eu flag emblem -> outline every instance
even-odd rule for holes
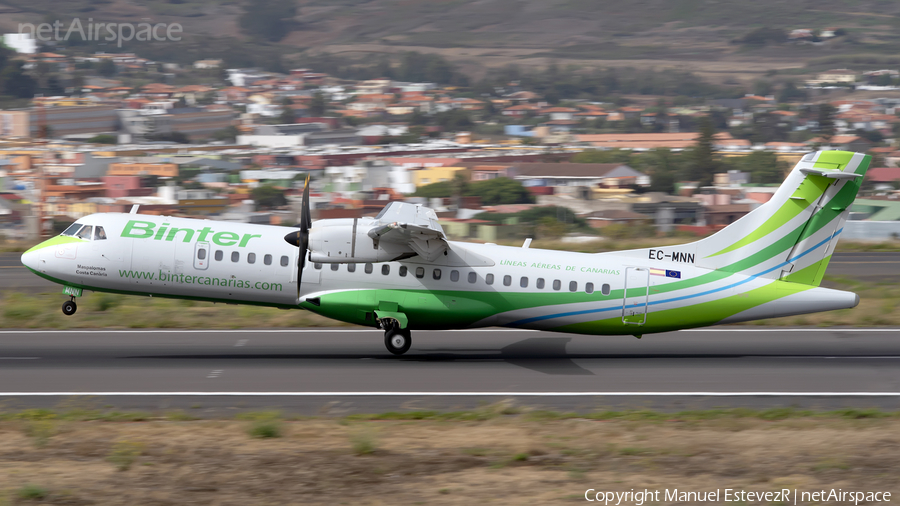
[[[681,275],[680,271],[672,270],[666,270],[666,277],[669,278],[676,278],[680,279]]]

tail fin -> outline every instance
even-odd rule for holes
[[[689,245],[696,247],[696,265],[706,268],[745,273],[815,286],[819,285],[857,193],[872,157],[863,154],[840,151],[821,151],[805,155],[769,201],[714,235]]]

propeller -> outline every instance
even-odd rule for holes
[[[287,243],[293,245],[299,249],[299,260],[297,264],[297,294],[298,300],[300,296],[302,273],[305,265],[309,241],[309,230],[311,227],[311,221],[309,199],[309,183],[310,179],[308,175],[305,184],[301,207],[301,217],[298,230],[287,234],[284,238]]]

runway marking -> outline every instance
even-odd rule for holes
[[[831,264],[891,264],[900,263],[900,261],[835,261]]]
[[[246,345],[248,341],[248,339],[241,339],[237,341],[237,343],[233,346],[236,347],[242,347]]]
[[[57,329],[23,330],[19,331],[9,330],[0,330],[0,334],[46,334],[50,333],[57,334],[61,333],[72,334],[137,334],[160,333],[178,334],[183,333],[283,333],[357,333],[361,332],[378,333],[384,333],[379,329],[358,328],[338,329],[330,328],[328,329],[224,329],[220,330],[210,329],[187,329],[183,330],[163,329],[121,330],[91,330],[77,329],[67,330]],[[418,332],[539,332],[531,329],[480,328],[474,329],[432,330],[424,330]]]
[[[214,370],[206,377],[209,379],[214,379],[219,377],[223,372],[223,370]]]
[[[244,396],[259,397],[264,396],[307,397],[388,397],[405,396],[428,397],[479,397],[595,397],[599,396],[618,397],[783,397],[900,397],[900,392],[773,392],[769,391],[747,392],[539,392],[392,392],[388,391],[358,392],[340,391],[336,392],[204,392],[192,391],[194,392],[0,392],[0,397],[35,397],[58,396],[106,396],[110,397],[129,396]]]
[[[325,329],[188,329],[181,330],[167,329],[92,330],[76,329],[0,330],[0,334],[149,334],[183,334],[266,333],[278,334],[321,333],[384,333],[379,329],[357,328],[339,329],[329,328]],[[900,328],[761,328],[757,329],[718,327],[714,328],[683,329],[676,332],[824,332],[835,333],[858,332],[900,332]],[[444,332],[482,332],[493,333],[516,332],[544,332],[539,330],[529,329],[499,328],[477,328],[473,329],[425,330],[416,331],[429,333]],[[625,337],[613,335],[582,336],[585,337]],[[555,334],[561,337],[572,336],[571,334]]]
[[[818,333],[827,332],[899,332],[900,328],[764,328],[758,329],[736,328],[716,327],[718,328],[709,328],[687,329],[679,330],[676,332],[820,332]]]

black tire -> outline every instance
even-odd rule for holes
[[[407,352],[411,346],[411,332],[407,329],[401,329],[396,325],[389,328],[385,333],[385,345],[388,351],[395,355],[401,355]]]
[[[64,302],[62,306],[62,311],[65,315],[70,316],[74,314],[77,310],[77,304],[73,301],[69,300]]]

